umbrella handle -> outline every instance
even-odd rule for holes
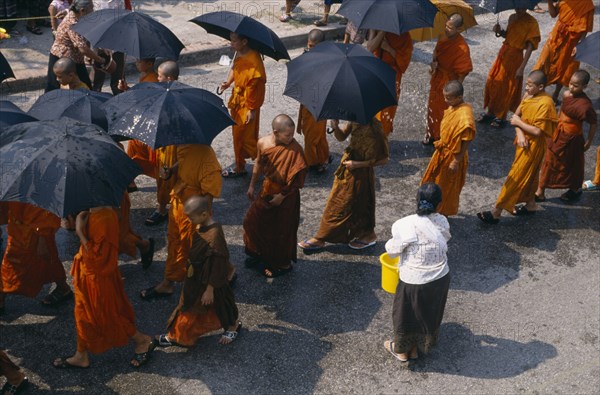
[[[237,51],[233,53],[235,54],[234,55],[229,66],[227,73],[227,78],[228,78],[232,68],[237,55]],[[224,91],[220,89],[220,86],[217,86],[216,91],[216,92],[218,95],[222,95]]]

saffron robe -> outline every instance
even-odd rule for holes
[[[546,149],[546,139],[554,134],[557,122],[555,107],[552,98],[544,92],[542,92],[533,97],[523,99],[520,107],[522,120],[526,123],[542,130],[543,134],[539,136],[526,135],[529,144],[527,148],[517,147],[514,160],[495,206],[512,213],[516,204],[522,202],[529,202],[534,200],[539,181],[539,173]]]
[[[236,171],[244,171],[246,158],[255,158],[260,124],[260,108],[264,101],[265,95],[266,73],[261,56],[256,50],[250,50],[243,56],[237,55],[232,68],[233,72],[234,87],[228,105],[232,117],[236,124],[232,127],[233,133],[233,142],[236,167]],[[255,116],[252,122],[245,124],[248,110],[255,110]]]
[[[2,280],[1,284],[3,293],[11,293],[34,297],[39,293],[44,284],[66,280],[65,270],[59,258],[55,239],[55,235],[60,227],[60,217],[43,209],[29,204],[18,202],[6,202],[8,221],[7,231],[8,237],[7,244],[1,267]]]
[[[600,185],[600,147],[598,147],[597,153],[596,166],[594,179],[592,181],[594,185]]]
[[[136,332],[134,311],[127,297],[118,264],[119,239],[118,230],[119,225],[116,210],[106,207],[90,213],[85,233],[88,239],[87,248],[82,245],[74,259],[71,271],[74,286],[75,302],[74,314],[77,336],[78,350],[94,353],[101,353],[112,348],[126,345]]]
[[[409,32],[398,35],[389,32],[385,34],[384,39],[397,53],[394,57],[388,52],[381,49],[374,51],[375,56],[381,59],[393,68],[396,73],[396,90],[397,98],[399,101],[400,95],[402,77],[409,66],[413,50],[413,42]],[[395,116],[397,110],[397,106],[390,106],[380,111],[375,117],[381,121],[384,133],[387,137],[393,130],[393,124]]]
[[[474,140],[476,130],[472,107],[468,104],[463,103],[459,106],[446,109],[441,124],[441,134],[440,139],[434,143],[436,149],[420,184],[431,182],[438,184],[442,191],[442,201],[437,211],[446,216],[454,215],[458,213],[460,193],[465,182],[468,166],[468,151],[466,151],[455,173],[448,169],[455,156],[460,153],[462,144]]]
[[[295,139],[287,145],[276,145],[265,150],[261,154],[258,165],[265,176],[259,195],[254,201],[246,214],[243,222],[245,251],[247,255],[259,258],[268,268],[277,269],[289,267],[290,263],[297,261],[297,232],[300,216],[300,190],[303,186],[307,168],[302,149],[300,145]],[[272,197],[279,192],[286,196],[279,206],[273,206],[269,203]]]
[[[543,71],[547,77],[547,85],[559,83],[564,86],[568,86],[571,77],[575,71],[579,69],[580,62],[574,60],[573,50],[587,32],[591,32],[593,28],[594,6],[592,0],[561,0],[558,4],[558,19],[541,52],[534,69]]]
[[[194,345],[199,337],[206,333],[222,328],[225,330],[236,323],[238,318],[238,311],[233,292],[228,282],[229,275],[232,266],[229,260],[229,253],[221,224],[215,223],[208,226],[199,226],[193,232],[186,277],[184,281],[179,303],[170,318],[167,326],[169,330],[168,334],[169,338],[179,344],[186,346]],[[202,304],[201,299],[209,283],[214,288],[214,300],[212,304],[207,306]]]
[[[489,72],[484,92],[484,107],[497,118],[505,119],[509,111],[515,112],[521,100],[523,76],[517,77],[516,72],[524,60],[523,52],[530,42],[534,50],[538,48],[541,37],[537,20],[529,14],[512,14],[506,32],[506,38],[492,67]]]
[[[221,167],[211,146],[198,144],[178,145],[176,161],[179,163],[175,185],[171,194],[171,205],[169,211],[169,220],[167,233],[168,243],[167,257],[165,269],[165,279],[172,281],[180,282],[185,279],[186,269],[192,237],[192,223],[182,209],[186,200],[195,195],[210,195],[215,198],[220,196],[222,184]]]
[[[297,132],[304,135],[304,152],[307,165],[312,166],[327,164],[329,159],[329,147],[326,135],[326,120],[317,121],[307,109],[302,105],[300,106],[297,129]]]
[[[369,125],[353,125],[350,136],[350,144],[345,150],[335,174],[333,185],[321,221],[319,230],[314,237],[319,240],[332,243],[347,243],[356,238],[360,239],[371,234],[375,227],[375,180],[374,171],[372,166],[348,170],[343,164],[346,160],[369,161],[373,164],[388,157],[389,149],[387,139],[384,134],[381,123],[377,120],[373,120]]]
[[[576,191],[581,187],[584,179],[584,148],[585,140],[583,134],[583,123],[586,122],[591,125],[597,124],[597,116],[590,99],[584,93],[578,97],[568,96],[564,98],[560,111],[558,125],[552,139],[547,139],[547,149],[540,176],[540,188],[567,188]]]
[[[433,59],[438,62],[437,68],[431,77],[428,105],[427,128],[427,133],[437,141],[440,137],[440,124],[444,111],[448,106],[444,100],[443,91],[446,84],[452,80],[457,80],[459,76],[465,76],[473,69],[468,45],[462,35],[459,34],[451,39],[443,36],[439,39],[434,50]]]
[[[133,258],[136,258],[138,249],[137,244],[144,239],[135,233],[131,227],[130,216],[130,210],[131,204],[129,194],[125,191],[118,211],[119,225],[119,253],[125,254]]]

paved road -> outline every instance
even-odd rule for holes
[[[380,289],[379,257],[393,221],[414,211],[414,194],[432,151],[418,144],[423,130],[427,83],[426,65],[431,55],[432,43],[419,43],[403,83],[401,106],[391,141],[391,162],[377,171],[377,231],[380,241],[375,248],[358,254],[343,246],[330,246],[322,254],[300,255],[292,274],[271,282],[243,268],[242,218],[249,204],[244,195],[248,179],[224,180],[223,197],[215,203],[215,216],[224,226],[231,253],[240,275],[236,295],[245,329],[237,342],[227,347],[216,345],[217,336],[205,337],[192,349],[174,348],[156,352],[150,366],[138,372],[127,367],[132,345],[92,357],[92,369],[82,372],[57,371],[49,365],[53,357],[72,353],[76,347],[71,304],[52,310],[42,308],[36,300],[9,296],[6,315],[0,319],[0,343],[26,370],[39,392],[146,393],[369,393],[596,393],[600,385],[600,271],[597,246],[600,232],[600,193],[586,193],[576,204],[564,205],[557,199],[562,191],[548,191],[549,201],[543,204],[544,211],[529,219],[504,217],[499,227],[485,227],[473,215],[480,209],[493,205],[513,157],[512,131],[481,128],[470,150],[470,170],[461,199],[460,215],[450,219],[452,236],[449,248],[452,283],[438,347],[410,368],[402,368],[381,346],[391,334],[391,296]],[[132,194],[134,227],[143,235],[158,238],[157,262],[146,272],[133,261],[121,261],[122,273],[142,331],[155,334],[164,330],[164,323],[176,303],[176,297],[149,303],[139,300],[138,291],[160,280],[164,266],[166,226],[151,230],[140,223],[153,210],[153,182],[140,176],[141,192]],[[486,73],[501,43],[489,31],[494,20],[481,19],[481,26],[467,33],[476,70],[466,78],[466,99],[479,112]],[[299,238],[310,237],[316,230],[333,179],[331,170],[323,177],[310,176],[303,191]],[[268,59],[269,93],[261,115],[264,134],[271,119],[280,112],[297,115],[297,102],[281,96],[285,79],[285,67]],[[181,81],[213,90],[226,72],[219,66],[185,68]],[[233,163],[230,131],[224,131],[213,144],[223,166]],[[78,243],[73,235],[61,230],[59,236],[61,255],[67,270]],[[38,92],[9,97],[27,109]],[[592,175],[596,145],[586,155],[586,175]],[[339,160],[344,145],[330,140],[335,162]],[[545,35],[551,27],[548,15],[538,16]],[[592,85],[589,94],[598,106],[599,87]]]

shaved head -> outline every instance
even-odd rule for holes
[[[529,74],[529,78],[534,84],[538,85],[542,85],[546,86],[547,82],[547,78],[544,72],[540,70],[534,70]]]
[[[295,129],[295,124],[293,120],[288,115],[284,114],[280,114],[273,119],[272,124],[273,131],[280,132],[282,132],[291,129]]]
[[[53,70],[59,71],[60,73],[67,74],[72,73],[76,73],[76,69],[77,65],[76,64],[72,59],[68,58],[60,58],[60,59],[56,61],[53,67]]]
[[[576,78],[580,83],[587,86],[590,80],[590,75],[587,71],[583,70],[578,70],[574,72],[572,77]]]
[[[454,27],[458,29],[462,27],[464,22],[463,17],[459,14],[455,13],[450,16],[449,20],[454,26]]]
[[[323,31],[319,29],[313,29],[309,32],[308,37],[308,41],[309,41],[314,45],[320,43],[324,40],[325,36]]]
[[[166,78],[169,78],[173,80],[177,80],[179,75],[179,68],[176,62],[172,61],[166,61],[162,63],[161,63],[159,67],[158,68],[159,73],[163,74]]]
[[[461,82],[457,80],[452,80],[447,83],[444,88],[444,93],[454,97],[458,97],[463,96],[464,92],[464,90],[463,86]]]
[[[210,211],[211,207],[211,199],[210,195],[206,195],[202,196],[198,195],[194,195],[185,201],[184,208],[184,212],[189,216],[195,214],[199,214]]]

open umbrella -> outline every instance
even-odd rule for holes
[[[8,62],[2,53],[0,51],[0,82],[4,81],[6,79],[11,78],[15,78],[14,72],[13,71]]]
[[[479,4],[480,7],[490,10],[495,13],[499,13],[503,11],[516,9],[517,8],[523,8],[533,10],[540,0],[481,0]]]
[[[186,85],[176,81],[160,83],[144,83],[138,84],[126,92],[118,95],[105,103],[103,107],[109,122],[109,133],[139,140],[155,148],[171,145],[186,144],[205,144],[210,145],[212,141],[223,129],[234,124],[222,100],[214,94],[208,91]]]
[[[432,27],[438,10],[429,0],[345,0],[337,13],[344,16],[354,23],[358,28],[383,30],[391,33],[400,34],[421,27]]]
[[[138,59],[162,57],[176,60],[184,46],[178,38],[164,25],[145,14],[128,10],[104,9],[88,14],[82,18],[73,26],[73,30],[79,33],[90,41],[92,47],[110,49],[114,51],[123,52]]]
[[[46,93],[39,97],[27,113],[41,120],[51,120],[66,117],[88,123],[92,123],[101,127],[105,130],[109,129],[105,113],[101,108],[102,104],[112,97],[112,95],[83,89],[74,90],[58,89]]]
[[[228,40],[230,39],[230,33],[233,32],[248,38],[250,47],[267,56],[276,60],[285,59],[290,59],[289,55],[285,46],[276,33],[261,23],[249,17],[234,12],[224,11],[219,11],[202,15],[192,19],[190,21],[204,28],[208,33],[217,35]]]
[[[0,132],[4,131],[7,128],[14,125],[26,122],[33,122],[39,120],[34,117],[21,110],[18,106],[9,101],[4,100],[0,100]]]
[[[316,119],[340,119],[367,124],[379,110],[397,104],[395,85],[395,72],[391,67],[376,57],[360,45],[323,42],[297,58],[288,63],[288,77],[284,94],[297,100],[305,106]]]
[[[600,32],[595,32],[587,37],[577,45],[576,50],[576,54],[575,59],[582,62],[586,63],[596,68],[596,69],[600,69]]]
[[[25,123],[13,126],[0,135],[0,166],[3,170],[0,186],[0,200],[25,202],[38,206],[63,217],[91,207],[102,206],[118,206],[128,184],[142,171],[110,137],[107,133],[95,125],[85,124],[66,118],[56,120]]]
[[[424,41],[436,39],[444,32],[446,23],[451,15],[458,14],[463,17],[463,25],[461,29],[465,30],[477,25],[477,22],[474,16],[473,8],[463,0],[430,0],[436,7],[439,10],[435,17],[433,27],[428,27],[411,30],[410,33],[413,40],[420,41]]]

